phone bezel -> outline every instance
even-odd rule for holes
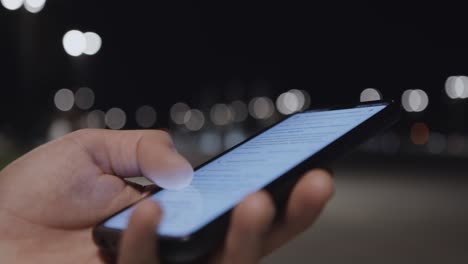
[[[385,100],[362,103],[323,107],[309,109],[302,112],[335,110],[342,109],[348,109],[378,105],[386,105],[386,107],[376,114],[349,131],[345,134],[308,158],[264,187],[264,189],[271,193],[274,201],[279,210],[277,211],[282,211],[287,201],[289,194],[297,181],[307,170],[322,166],[342,155],[347,150],[352,148],[371,136],[393,125],[399,118],[401,107],[392,100]],[[159,236],[160,249],[161,258],[173,262],[183,261],[197,257],[202,252],[214,247],[223,238],[229,224],[229,220],[233,207],[208,224],[191,234],[183,237]],[[96,242],[103,250],[111,252],[116,252],[119,238],[122,230],[107,227],[103,224],[109,219],[146,198],[146,197],[110,216],[97,225],[93,230],[93,237]],[[195,170],[202,167],[264,132],[274,126],[295,115],[293,114],[254,134],[254,135],[196,167]],[[148,195],[149,197],[160,190],[155,190]]]

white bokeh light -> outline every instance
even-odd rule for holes
[[[41,11],[44,7],[46,2],[46,0],[25,0],[24,3],[25,9],[30,12],[33,13],[37,13]]]
[[[272,116],[274,112],[274,105],[272,101],[267,97],[256,97],[251,100],[248,107],[249,109],[249,113],[256,119],[266,119]]]
[[[173,105],[170,110],[170,116],[172,121],[176,124],[180,125],[184,124],[184,119],[185,115],[190,109],[188,105],[180,102]]]
[[[88,114],[86,118],[87,126],[89,128],[104,128],[106,124],[105,121],[105,114],[103,111],[99,110],[94,110],[89,113]]]
[[[95,95],[92,89],[85,87],[80,87],[75,93],[75,103],[78,108],[82,110],[87,110],[91,108],[94,104],[95,100]]]
[[[64,49],[66,53],[72,56],[80,56],[85,51],[86,47],[86,39],[84,35],[81,31],[77,30],[69,30],[64,36],[62,41]]]
[[[196,109],[191,109],[185,113],[183,122],[188,130],[193,131],[197,131],[201,129],[204,125],[205,123],[205,119],[204,115],[200,110]]]
[[[25,0],[1,0],[1,3],[6,9],[11,10],[16,10],[20,8],[23,4],[23,1]]]
[[[68,111],[72,109],[75,99],[74,94],[71,90],[67,89],[61,89],[56,92],[54,99],[55,107],[61,111]]]
[[[217,125],[221,126],[229,124],[232,120],[233,118],[233,114],[231,108],[225,104],[215,104],[211,109],[210,113],[210,117],[212,121],[215,125]]]
[[[120,129],[124,127],[126,123],[126,116],[125,112],[122,109],[118,108],[111,108],[105,115],[105,122],[108,127],[112,129],[116,130]]]
[[[309,108],[310,107],[311,99],[309,93],[305,90],[300,90],[302,93],[304,97],[304,105],[301,110],[305,110]]]
[[[445,90],[446,92],[448,97],[452,99],[464,99],[468,98],[468,77],[466,76],[450,76],[446,81],[445,86]]]
[[[53,140],[61,137],[71,132],[72,130],[72,125],[68,120],[64,119],[55,119],[51,124],[48,130],[48,140]]]
[[[382,99],[382,97],[381,93],[377,90],[373,88],[367,88],[362,91],[360,95],[360,102],[377,101]]]
[[[427,93],[422,90],[418,89],[414,90],[407,90],[403,93],[402,98],[402,104],[404,108],[407,112],[420,112],[424,111],[427,107],[429,103],[429,99]]]
[[[231,103],[230,107],[233,113],[233,121],[236,122],[242,122],[246,120],[248,116],[248,112],[247,105],[243,102],[239,100],[236,100]]]
[[[85,32],[84,35],[86,42],[86,46],[84,50],[83,51],[84,54],[89,55],[93,55],[97,53],[100,49],[102,45],[102,40],[100,36],[96,33],[92,32]]]
[[[308,94],[304,91],[299,90],[295,89],[290,90],[290,91],[283,93],[277,98],[276,102],[276,106],[278,110],[281,114],[288,115],[302,110],[308,107],[308,101],[310,101]]]
[[[148,128],[152,127],[156,123],[157,115],[156,111],[153,107],[148,105],[145,105],[138,108],[135,115],[136,121],[139,126],[143,128]]]

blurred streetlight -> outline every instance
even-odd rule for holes
[[[367,88],[362,91],[360,95],[360,102],[377,101],[382,99],[382,95],[381,94],[377,89],[371,88]]]
[[[12,11],[15,10],[19,9],[23,4],[24,1],[22,0],[1,0],[1,4],[7,9]]]
[[[54,99],[55,107],[61,111],[67,111],[71,110],[75,101],[74,93],[71,90],[67,89],[61,89],[56,92]]]

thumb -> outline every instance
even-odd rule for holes
[[[146,199],[137,205],[129,221],[128,227],[123,233],[120,243],[120,247],[118,259],[118,264],[155,264],[159,263],[159,259],[157,249],[157,237],[156,230],[161,218],[161,209],[155,202],[149,199]]]

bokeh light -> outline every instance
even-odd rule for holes
[[[214,124],[217,125],[221,126],[229,124],[232,120],[233,118],[233,114],[231,108],[225,104],[216,104],[211,108],[210,115],[211,119]]]
[[[56,92],[54,99],[55,107],[61,111],[67,111],[71,110],[74,104],[75,100],[74,94],[71,90],[67,89],[61,89]]]
[[[367,88],[362,91],[360,95],[360,102],[376,101],[381,100],[382,100],[382,96],[380,92],[376,89],[372,88]]]
[[[93,55],[97,53],[100,49],[102,45],[102,40],[100,36],[96,33],[92,32],[85,32],[84,35],[86,41],[86,45],[84,50],[83,51],[84,54],[89,55]]]
[[[233,101],[230,105],[233,115],[233,121],[236,122],[242,122],[246,120],[248,116],[248,112],[247,105],[243,102],[239,100],[235,100],[237,101]]]
[[[64,35],[63,40],[63,45],[65,52],[71,56],[79,56],[85,51],[86,47],[86,39],[84,35],[81,31],[77,30],[70,30]]]
[[[300,110],[305,110],[309,108],[311,103],[311,99],[309,93],[305,90],[300,90],[302,93],[304,97],[304,105],[302,109]]]
[[[430,131],[428,127],[425,123],[424,123],[419,122],[412,125],[410,134],[412,143],[416,145],[423,145],[427,143],[429,139]]]
[[[149,128],[155,125],[157,117],[157,115],[156,111],[153,107],[148,105],[145,105],[138,108],[135,115],[136,121],[139,126],[143,128]]]
[[[277,98],[276,102],[276,106],[278,110],[281,114],[287,115],[303,110],[303,109],[308,107],[308,105],[306,106],[307,101],[311,101],[309,97],[305,91],[297,90],[298,89],[293,89],[285,93],[283,93]]]
[[[420,112],[424,111],[427,107],[429,103],[429,99],[427,94],[423,90],[417,89],[415,90],[407,90],[403,93],[402,98],[402,104],[404,108],[407,112]]]
[[[173,105],[170,110],[170,116],[172,121],[176,124],[180,125],[184,124],[184,120],[186,113],[190,110],[189,106],[184,103],[183,103],[180,102]]]
[[[105,115],[106,115],[103,111],[99,110],[94,110],[87,114],[86,120],[88,129],[89,128],[105,128],[106,124],[105,119]]]
[[[266,119],[272,116],[274,112],[274,105],[272,101],[267,97],[254,97],[250,102],[248,107],[249,109],[249,114],[256,119]]]
[[[435,132],[431,132],[430,135],[429,140],[427,144],[427,148],[430,153],[435,154],[440,154],[446,149],[447,145],[447,140],[445,136],[439,133]]]
[[[203,154],[212,156],[222,151],[222,139],[220,135],[220,134],[215,131],[209,131],[202,133],[199,140],[199,148],[201,152]]]
[[[51,124],[48,130],[48,140],[51,140],[59,138],[71,132],[72,130],[72,125],[68,120],[64,119],[55,119]]]
[[[37,13],[41,11],[44,7],[46,3],[46,0],[25,0],[24,2],[24,6],[26,10],[32,13]]]
[[[200,110],[196,109],[191,109],[185,113],[184,120],[183,122],[188,130],[193,131],[197,131],[201,129],[203,127],[205,123],[205,119],[204,115]]]
[[[446,81],[445,86],[445,90],[448,97],[452,99],[464,99],[468,98],[468,77],[466,76],[450,76]]]
[[[91,108],[94,104],[95,100],[95,95],[92,89],[85,87],[83,87],[78,89],[75,93],[75,103],[78,108],[82,110],[87,110]]]
[[[16,10],[20,8],[23,4],[23,0],[1,0],[1,3],[6,9],[11,10]]]
[[[122,109],[118,108],[110,108],[105,115],[105,122],[107,126],[108,127],[112,129],[116,130],[120,129],[124,127],[126,123],[126,115],[124,111]]]
[[[224,145],[225,149],[228,149],[238,144],[246,139],[246,135],[245,134],[242,130],[238,129],[234,129],[236,130],[231,130],[227,132],[224,136]]]

